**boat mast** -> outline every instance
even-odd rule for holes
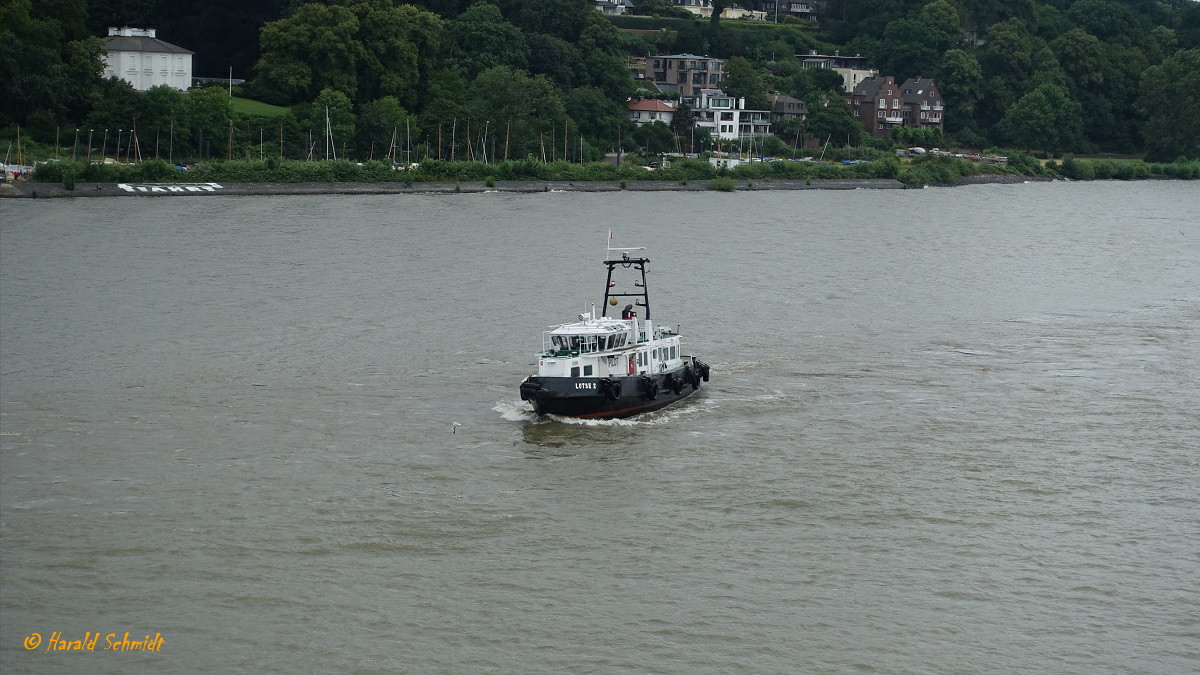
[[[608,268],[605,290],[602,306],[603,310],[602,316],[606,318],[609,307],[610,298],[623,298],[627,297],[640,298],[640,301],[635,301],[636,306],[645,308],[645,320],[650,320],[650,306],[645,265],[649,262],[649,258],[630,258],[628,251],[644,251],[646,247],[612,247],[612,233],[610,229],[606,258],[604,263]],[[641,291],[633,293],[619,293],[614,291],[613,273],[618,265],[626,269],[633,268],[641,273],[641,281],[634,284]],[[621,253],[621,259],[612,259],[611,255],[617,252]]]

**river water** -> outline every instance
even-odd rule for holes
[[[1184,182],[1055,183],[896,191],[392,196],[13,200],[3,202],[3,666],[7,672],[842,672],[1194,672],[1200,659],[1200,242],[1197,186]],[[687,348],[713,365],[713,380],[685,404],[629,421],[535,421],[516,395],[546,325],[571,320],[603,294],[602,252],[609,227],[622,243],[648,246],[654,319],[681,326]],[[159,652],[106,650],[106,635],[162,636]],[[102,635],[94,653],[45,651],[90,633]]]

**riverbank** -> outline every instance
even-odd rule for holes
[[[713,189],[708,180],[678,181],[491,181],[436,182],[402,183],[380,182],[234,183],[102,183],[76,186],[75,190],[67,190],[61,184],[16,182],[0,185],[0,198],[78,198],[135,196],[154,197],[210,195],[241,196],[405,194],[441,194],[494,192],[517,193],[582,192],[650,192],[707,191]],[[813,190],[900,189],[912,187],[893,179],[807,179],[803,180],[733,180],[734,191]],[[1051,178],[990,174],[965,177],[957,184],[1006,184],[1055,180]]]

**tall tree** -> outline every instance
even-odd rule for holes
[[[626,110],[623,105],[609,98],[600,90],[592,87],[585,87],[572,90],[566,95],[565,108],[570,118],[576,122],[580,131],[599,145],[613,145],[618,134],[618,129],[626,126],[628,121]]]
[[[1082,110],[1078,103],[1072,100],[1063,87],[1051,84],[1043,84],[1018,100],[1008,111],[999,123],[1000,130],[1011,143],[1023,149],[1038,149],[1050,152],[1070,151],[1079,147],[1082,141]]]
[[[467,81],[458,68],[447,68],[432,74],[426,96],[426,104],[420,116],[420,126],[425,130],[429,140],[437,143],[436,132],[444,127],[445,134],[450,134],[459,122],[465,123],[468,115],[467,104],[470,98]],[[442,147],[449,148],[450,135],[443,138]]]
[[[563,125],[566,120],[565,107],[559,90],[544,76],[528,77],[524,72],[501,66],[485,70],[471,84],[472,99],[469,108],[473,144],[477,145],[485,129],[491,141],[496,141],[497,153],[502,157],[506,137],[511,157],[523,157],[527,154],[539,155],[544,141],[548,154],[562,155],[560,150],[563,137]]]
[[[330,159],[335,155],[339,158],[345,157],[347,149],[353,144],[357,119],[353,111],[352,101],[342,92],[332,88],[325,88],[307,107],[306,115],[300,120],[312,134],[315,145],[314,153],[325,156],[327,129],[333,137],[329,139]]]
[[[290,102],[309,99],[325,88],[332,88],[352,97],[358,92],[357,66],[364,48],[357,38],[359,23],[354,13],[345,7],[314,4],[303,4],[289,17],[264,25],[260,39],[263,55],[256,67],[258,83],[264,89],[279,91]]]
[[[1178,51],[1159,65],[1148,68],[1142,77],[1137,109],[1142,119],[1141,128],[1149,158],[1162,161],[1169,161],[1181,156],[1200,160],[1200,48]]]
[[[484,0],[479,0],[468,8],[462,15],[448,24],[446,30],[452,60],[460,66],[468,77],[472,78],[485,70],[498,66],[523,69],[528,65],[529,50],[519,29],[504,19],[497,7]]]
[[[951,131],[957,131],[966,127],[973,121],[978,103],[984,94],[982,69],[972,53],[960,49],[951,49],[944,54],[941,65],[936,75],[938,87],[944,97],[946,113],[946,126]]]
[[[766,88],[761,74],[758,70],[748,59],[739,56],[731,58],[726,64],[725,71],[721,84],[723,91],[734,97],[744,97],[747,109],[758,110],[768,109],[770,105],[766,97]]]
[[[358,147],[361,157],[368,157],[372,155],[377,159],[385,156],[394,138],[399,150],[395,157],[399,159],[405,156],[401,154],[411,146],[410,138],[421,139],[421,134],[415,118],[412,118],[395,97],[388,96],[362,105],[358,121]]]

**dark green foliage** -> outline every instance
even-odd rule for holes
[[[1143,119],[1141,127],[1150,159],[1164,159],[1177,156],[1200,157],[1200,48],[1179,51],[1159,65],[1148,68],[1142,78],[1137,108]]]
[[[447,155],[455,134],[456,158],[483,157],[503,159],[506,135],[509,157],[595,157],[622,140],[650,151],[710,148],[704,133],[694,134],[686,114],[677,115],[670,137],[655,130],[631,130],[623,106],[634,90],[627,56],[687,51],[728,59],[724,89],[764,108],[763,93],[776,90],[808,101],[810,120],[776,127],[785,142],[819,139],[835,146],[881,147],[841,105],[840,76],[828,69],[803,69],[801,59],[810,51],[867,54],[887,75],[935,77],[945,100],[946,139],[898,137],[906,144],[979,146],[999,142],[1044,152],[1147,151],[1151,160],[1200,155],[1195,48],[1200,47],[1200,4],[1178,0],[871,0],[829,4],[821,23],[698,20],[662,0],[637,0],[638,11],[651,16],[602,17],[587,0],[255,0],[167,3],[157,0],[10,0],[0,5],[0,106],[4,125],[47,143],[78,128],[96,130],[93,154],[100,152],[103,129],[126,139],[136,120],[144,158],[156,140],[162,156],[181,158],[280,157],[297,159],[307,157],[311,143],[324,155],[322,90],[342,92],[350,106],[335,130],[339,156],[381,157],[402,120],[408,120],[414,157]],[[196,52],[192,68],[197,75],[246,76],[254,64],[256,77],[242,89],[249,98],[294,106],[294,115],[271,119],[237,113],[222,105],[216,91],[133,93],[126,85],[101,81],[100,38],[109,24],[157,27],[160,37]],[[1132,169],[1089,165],[1083,170],[1124,179]],[[773,153],[788,153],[774,138],[764,144]],[[510,77],[480,77],[500,65]]]
[[[708,188],[714,191],[731,192],[735,190],[736,188],[734,181],[727,177],[718,177],[708,182]]]

